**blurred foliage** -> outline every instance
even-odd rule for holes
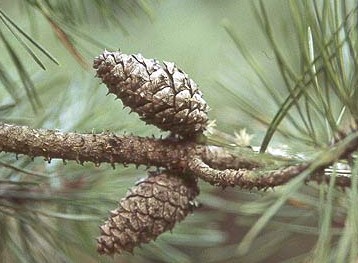
[[[146,56],[175,62],[199,84],[211,108],[210,117],[216,120],[218,132],[211,137],[212,141],[219,141],[224,145],[235,145],[234,131],[246,128],[253,136],[252,145],[260,145],[262,151],[277,149],[285,154],[308,158],[328,149],[334,133],[349,126],[350,119],[358,120],[357,53],[357,1],[287,1],[281,0],[259,1],[114,1],[85,1],[29,0],[24,1],[3,1],[0,5],[0,82],[0,103],[1,121],[64,130],[91,132],[112,131],[120,133],[128,132],[143,136],[164,135],[152,127],[146,126],[111,97],[105,97],[106,90],[95,81],[89,67],[93,58],[106,48],[114,50],[120,48],[126,53],[142,53]],[[356,262],[358,242],[357,233],[358,216],[356,211],[358,163],[352,164],[353,187],[344,191],[334,188],[333,181],[328,185],[303,184],[309,170],[285,186],[264,192],[252,191],[241,191],[237,188],[221,190],[202,183],[199,200],[202,205],[197,211],[174,229],[173,233],[166,233],[156,241],[135,250],[135,255],[123,255],[115,257],[114,262],[259,262]],[[99,233],[97,227],[124,194],[127,188],[144,175],[144,169],[117,167],[114,171],[108,164],[96,168],[91,163],[83,166],[55,160],[48,164],[38,159],[1,153],[0,176],[1,255],[4,262],[111,262],[110,258],[96,256],[94,239]]]

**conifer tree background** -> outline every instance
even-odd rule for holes
[[[66,1],[21,0],[0,2],[0,102],[1,122],[64,131],[94,133],[108,132],[160,137],[169,135],[153,126],[145,126],[134,113],[121,109],[122,104],[106,94],[107,90],[95,77],[91,66],[94,58],[106,49],[122,51],[127,54],[141,53],[146,57],[175,62],[198,84],[211,109],[208,117],[217,124],[205,133],[208,143],[218,145],[237,155],[253,155],[248,145],[257,150],[280,155],[276,162],[291,160],[311,161],[311,167],[334,163],[338,156],[346,157],[324,171],[325,177],[309,177],[311,169],[306,169],[283,186],[261,190],[246,190],[236,187],[221,189],[200,180],[200,194],[197,199],[199,206],[170,232],[161,235],[154,241],[134,249],[134,255],[126,253],[113,257],[116,262],[356,262],[358,255],[357,173],[358,67],[358,5],[356,1],[287,1],[281,0],[259,1]],[[96,239],[101,225],[130,187],[146,176],[145,167],[125,166],[105,164],[85,163],[81,166],[72,161],[53,160],[1,152],[0,157],[0,251],[2,262],[113,262],[112,258],[96,253]],[[262,162],[270,156],[254,154]]]

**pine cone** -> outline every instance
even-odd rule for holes
[[[101,254],[108,254],[121,253],[124,251],[132,252],[133,248],[143,243],[147,243],[155,239],[162,233],[173,228],[176,222],[183,220],[192,209],[194,205],[193,199],[199,194],[199,189],[196,181],[193,177],[175,176],[163,173],[150,173],[147,178],[139,182],[128,192],[126,197],[121,200],[118,208],[112,211],[110,216],[104,225],[100,226],[101,232],[101,236],[97,238],[98,245],[96,250]]]
[[[142,120],[149,124],[153,124],[163,130],[172,132],[186,138],[194,136],[201,133],[205,130],[208,119],[207,115],[208,107],[199,90],[197,84],[171,62],[163,62],[163,67],[157,60],[143,58],[141,54],[133,55],[127,55],[120,52],[112,52],[104,51],[101,55],[95,58],[93,67],[97,70],[97,75],[107,85],[109,92],[114,94],[123,101],[124,106],[128,106],[134,111],[138,113]]]

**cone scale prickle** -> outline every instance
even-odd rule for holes
[[[104,51],[101,55],[95,58],[93,66],[96,71],[97,75],[107,85],[109,92],[114,94],[121,99],[124,105],[130,107],[132,111],[137,112],[142,120],[149,124],[152,124],[165,131],[169,131],[184,138],[190,138],[202,133],[206,127],[208,119],[207,115],[208,107],[200,92],[196,83],[185,73],[176,67],[174,63],[164,61],[162,66],[157,60],[144,58],[141,54],[133,55],[124,54],[119,51],[113,52]]]

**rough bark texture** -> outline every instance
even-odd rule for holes
[[[192,173],[196,174],[197,176],[213,185],[222,187],[233,186],[238,186],[245,189],[251,189],[255,187],[258,189],[273,187],[287,183],[291,179],[299,174],[308,167],[307,163],[290,166],[271,171],[267,170],[254,169],[252,170],[242,168],[234,170],[232,169],[219,170],[211,168],[211,167],[198,158],[194,158],[189,165]]]
[[[133,55],[127,55],[120,52],[112,52],[104,51],[101,55],[95,58],[93,67],[97,72],[97,76],[107,85],[109,92],[114,94],[123,101],[124,105],[129,107],[134,111],[147,123],[155,125],[163,130],[170,131],[183,137],[192,137],[203,132],[206,127],[208,119],[207,115],[208,107],[202,96],[195,82],[191,79],[173,63],[169,62],[164,62],[162,67],[157,60],[144,58],[141,54]]]
[[[260,164],[253,158],[247,158],[244,156],[235,156],[218,147],[205,146],[188,141],[180,141],[169,139],[163,139],[143,138],[135,136],[119,136],[111,133],[93,134],[82,134],[69,132],[67,133],[54,130],[36,129],[32,129],[26,126],[20,126],[0,123],[0,151],[11,152],[18,154],[23,154],[34,157],[42,156],[49,161],[54,158],[59,158],[65,160],[74,160],[81,164],[87,161],[92,162],[98,165],[103,162],[110,163],[114,166],[116,163],[141,165],[161,167],[179,172],[185,172],[188,168],[188,161],[196,156],[199,156],[207,161],[209,165],[213,162],[214,166],[233,168],[258,166]]]
[[[174,173],[188,173],[198,177],[214,185],[225,187],[230,186],[238,186],[249,189],[254,187],[261,188],[274,187],[285,183],[300,173],[310,162],[298,165],[284,166],[273,171],[267,170],[268,163],[265,158],[261,159],[257,153],[234,155],[222,148],[215,146],[207,146],[184,140],[162,139],[144,138],[133,136],[119,136],[111,133],[91,134],[65,133],[53,130],[33,129],[26,126],[20,126],[0,123],[0,151],[11,152],[18,154],[23,154],[34,157],[42,156],[49,161],[54,158],[60,158],[64,160],[74,160],[81,164],[86,161],[92,162],[98,165],[103,162],[110,163],[114,167],[115,163],[142,165],[162,167]],[[331,151],[336,151],[335,158],[328,159],[316,169],[316,173],[311,176],[310,180],[322,182],[330,179],[321,170],[341,158],[346,158],[358,148],[358,132],[354,131],[331,147]],[[344,177],[339,177],[335,179],[337,185],[344,187],[350,187],[350,178]]]
[[[122,253],[123,251],[132,252],[133,248],[143,243],[147,243],[155,239],[164,232],[172,229],[176,223],[182,221],[192,210],[194,206],[194,199],[199,194],[199,190],[196,180],[192,177],[177,176],[171,175],[166,172],[161,172],[157,173],[151,173],[146,179],[142,180],[129,190],[126,196],[119,203],[119,207],[111,212],[111,214],[107,221],[100,227],[101,232],[101,236],[97,238],[98,245],[97,249],[100,254],[107,254]]]
[[[4,124],[0,124],[0,150],[7,152],[14,152],[18,154],[25,154],[31,156],[43,156],[49,161],[54,158],[60,158],[66,160],[75,160],[80,163],[87,161],[97,164],[104,162],[113,164],[117,163],[143,165],[163,167],[177,169],[184,169],[181,163],[186,161],[187,157],[200,151],[201,147],[189,142],[180,144],[175,141],[169,140],[161,140],[150,138],[144,138],[133,136],[118,136],[112,133],[92,134],[65,133],[53,130],[34,129],[24,126],[19,126]]]

